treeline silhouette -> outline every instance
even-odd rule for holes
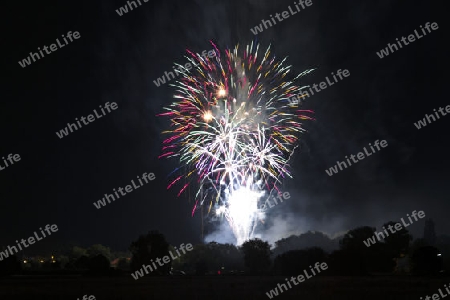
[[[268,242],[258,239],[253,239],[245,242],[239,247],[229,244],[212,243],[195,245],[192,250],[152,272],[147,276],[176,275],[190,274],[195,275],[277,275],[294,276],[318,262],[326,262],[329,267],[326,272],[322,272],[319,276],[363,276],[373,274],[402,274],[435,275],[449,270],[450,247],[450,237],[446,236],[435,237],[433,221],[427,220],[424,232],[424,237],[414,240],[405,228],[376,242],[368,247],[367,240],[375,235],[376,228],[365,226],[352,229],[340,238],[332,239],[323,233],[311,231],[300,235],[295,235],[278,240],[272,247]],[[6,276],[16,274],[34,274],[45,272],[79,273],[92,276],[101,275],[126,275],[139,269],[144,265],[162,258],[174,249],[166,240],[163,234],[157,231],[151,231],[131,243],[128,252],[113,252],[107,247],[97,244],[88,248],[74,247],[69,251],[54,251],[60,254],[50,259],[20,259],[15,255],[0,261],[0,276]],[[383,226],[393,225],[395,222],[388,222]]]

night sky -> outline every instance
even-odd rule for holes
[[[398,221],[414,210],[422,210],[436,222],[436,234],[449,234],[450,220],[445,213],[449,208],[449,115],[419,130],[413,124],[435,109],[449,105],[445,67],[448,57],[445,43],[449,31],[444,24],[444,2],[402,1],[351,1],[313,0],[313,5],[256,35],[249,31],[273,14],[283,12],[293,1],[242,0],[222,1],[150,1],[120,17],[116,12],[127,1],[70,1],[64,4],[33,3],[4,9],[4,14],[12,17],[6,26],[3,47],[6,51],[0,112],[1,157],[11,154],[20,154],[20,161],[0,172],[0,245],[12,245],[16,239],[27,238],[45,224],[57,224],[59,232],[27,249],[28,254],[43,251],[68,243],[86,246],[98,243],[124,251],[134,239],[152,229],[160,230],[171,244],[201,243],[200,215],[191,216],[192,203],[187,196],[176,197],[178,189],[167,190],[169,172],[178,166],[177,160],[157,159],[161,153],[162,131],[168,127],[167,119],[155,116],[171,102],[174,89],[167,84],[158,87],[152,82],[172,68],[173,62],[185,63],[185,49],[199,52],[212,49],[208,41],[213,40],[222,48],[258,41],[263,49],[270,45],[277,58],[287,57],[296,74],[313,67],[317,69],[299,82],[303,85],[319,83],[339,69],[348,69],[351,75],[308,99],[304,108],[315,110],[314,121],[304,122],[308,132],[302,135],[300,146],[292,161],[293,179],[286,179],[282,189],[291,194],[291,198],[270,211],[262,236],[271,241],[315,229],[335,236],[358,226],[379,226],[388,221]],[[152,171],[156,179],[101,209],[96,209],[92,204],[114,188],[123,187],[138,176]],[[331,177],[324,171],[351,154],[356,154],[376,140],[387,140],[388,147]],[[39,47],[48,46],[68,31],[79,31],[80,38],[24,68],[17,63]],[[410,35],[428,22],[438,22],[438,29],[382,59],[375,54],[397,38]],[[61,139],[55,133],[82,116],[87,116],[107,102],[117,102],[118,109]],[[424,219],[406,228],[417,238],[423,235]]]

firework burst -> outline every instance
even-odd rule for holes
[[[179,194],[183,193],[190,184],[195,184],[198,189],[192,213],[200,206],[207,206],[209,213],[212,209],[216,215],[224,216],[233,230],[239,244],[252,237],[258,220],[262,218],[264,214],[260,200],[263,194],[277,188],[283,177],[291,177],[288,162],[296,147],[299,134],[304,131],[301,121],[311,119],[308,115],[313,111],[302,110],[292,104],[289,100],[291,96],[303,94],[302,90],[308,86],[301,87],[294,84],[296,80],[313,70],[307,70],[296,76],[290,76],[291,67],[285,64],[286,58],[280,61],[270,55],[270,46],[262,56],[258,57],[259,45],[249,45],[241,51],[237,45],[234,50],[226,49],[223,53],[212,43],[216,56],[211,59],[189,51],[187,58],[194,67],[191,71],[178,64],[182,79],[171,85],[176,88],[175,102],[165,108],[166,112],[161,115],[170,117],[171,129],[163,132],[170,135],[163,143],[163,154],[159,157],[177,157],[187,171],[173,180],[167,188],[184,181]]]

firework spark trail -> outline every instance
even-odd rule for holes
[[[309,86],[298,87],[293,82],[313,70],[307,70],[288,80],[291,67],[286,65],[286,58],[280,61],[270,55],[270,46],[264,53],[263,57],[258,61],[259,45],[248,45],[239,55],[239,45],[232,50],[226,49],[223,56],[215,44],[211,42],[216,52],[215,58],[202,57],[188,50],[187,60],[195,66],[191,71],[179,65],[182,79],[171,84],[176,90],[174,97],[176,101],[164,109],[168,111],[159,115],[170,117],[171,130],[163,132],[171,135],[164,141],[163,153],[160,157],[177,157],[187,170],[187,174],[179,176],[169,184],[168,189],[185,177],[185,182],[178,195],[184,192],[189,185],[194,182],[192,175],[196,175],[198,187],[193,212],[200,206],[207,205],[219,215],[224,216],[230,225],[239,244],[252,237],[257,221],[263,214],[259,200],[265,191],[278,190],[277,184],[281,183],[280,178],[291,177],[288,163],[297,146],[298,135],[304,131],[300,121],[313,119],[307,115],[313,111],[299,110],[288,101],[289,97],[300,92]]]

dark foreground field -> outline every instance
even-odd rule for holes
[[[148,277],[137,280],[125,277],[117,278],[85,278],[81,277],[65,278],[6,278],[0,279],[0,300],[20,300],[25,299],[44,300],[62,299],[67,300],[80,298],[84,295],[93,295],[98,299],[116,300],[165,299],[231,299],[235,300],[246,299],[269,299],[265,293],[274,288],[279,283],[285,282],[283,277],[217,276],[204,277],[187,276],[183,277]],[[410,299],[419,300],[422,296],[434,294],[448,282],[450,278],[444,278],[396,277],[369,277],[363,278],[341,277],[318,277],[309,279],[274,298],[279,299],[347,299],[364,300]]]

